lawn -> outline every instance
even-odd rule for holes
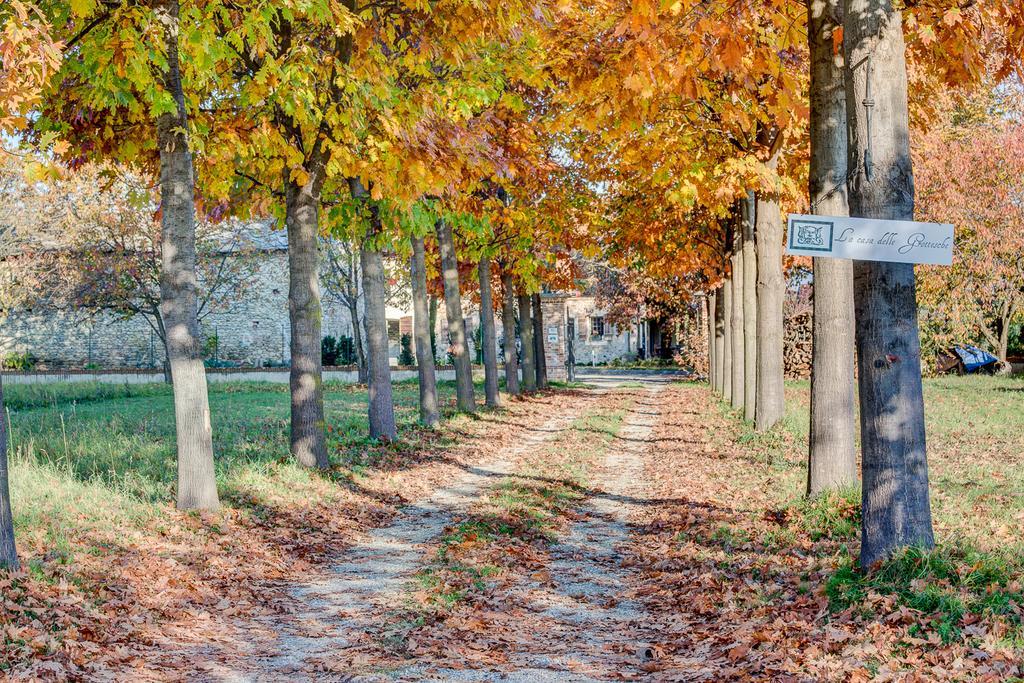
[[[786,383],[787,413],[779,429],[757,435],[749,424],[741,424],[739,413],[720,404],[724,413],[732,418],[733,432],[708,430],[720,449],[734,443],[753,466],[740,471],[741,486],[756,489],[774,501],[764,516],[785,521],[788,529],[798,529],[814,541],[812,554],[831,568],[824,579],[832,612],[873,614],[870,606],[882,596],[898,609],[910,608],[918,625],[945,643],[980,643],[985,636],[993,648],[1019,653],[1024,647],[1024,587],[1024,543],[1019,532],[1024,519],[1024,380],[990,377],[926,378],[924,385],[931,501],[937,548],[932,553],[914,548],[886,562],[869,576],[856,570],[859,529],[859,489],[820,501],[804,501],[809,414],[809,382]],[[796,542],[796,537],[786,537],[783,542]]]
[[[102,547],[111,531],[141,529],[164,512],[164,505],[173,502],[176,477],[174,415],[170,385],[73,384],[69,385],[10,385],[4,388],[11,427],[11,491],[19,546],[32,568],[42,561],[36,555],[73,557],[73,544],[92,538]],[[338,487],[325,486],[325,479],[291,463],[288,449],[289,399],[287,384],[253,383],[211,384],[210,397],[218,486],[222,501],[230,507],[250,507],[272,496],[278,504],[341,493]],[[334,382],[325,385],[325,409],[333,477],[358,479],[369,470],[416,447],[420,435],[414,429],[418,415],[418,389],[415,381],[394,384],[396,415],[404,440],[386,449],[370,443],[366,437],[366,389]],[[453,383],[440,383],[441,400],[448,405],[454,393]]]
[[[1007,540],[1015,545],[1020,544],[1019,529],[1024,521],[1024,380],[983,376],[925,378],[924,388],[929,467],[934,522],[940,541],[963,541],[982,548],[1005,549]],[[809,422],[809,381],[787,383],[787,410],[784,422],[786,460],[783,494],[791,498],[802,493],[806,475],[804,464]]]

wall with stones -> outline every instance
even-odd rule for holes
[[[49,367],[150,368],[162,366],[164,358],[163,344],[142,316],[123,321],[105,313],[92,318],[75,310],[12,311],[0,318],[0,355],[30,353]],[[286,362],[289,358],[290,336],[287,295],[288,288],[287,255],[286,251],[271,251],[261,263],[253,284],[244,300],[224,302],[204,316],[199,325],[213,357],[222,360],[252,366]],[[351,320],[347,308],[324,298],[322,335],[352,336]],[[387,315],[397,323],[410,313],[399,308],[389,307]],[[393,363],[397,363],[400,346],[397,337],[390,346]]]

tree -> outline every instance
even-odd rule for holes
[[[367,370],[363,339],[360,309],[361,297],[361,275],[358,249],[348,240],[329,239],[322,241],[326,267],[323,274],[323,290],[326,297],[343,305],[348,312],[351,323],[353,344],[356,357],[360,382],[365,383]]]
[[[519,331],[521,351],[521,367],[522,373],[521,386],[523,391],[528,392],[536,391],[537,387],[535,352],[535,345],[533,340],[534,328],[532,317],[532,309],[531,296],[520,287],[518,297],[519,323]]]
[[[758,340],[757,387],[755,426],[760,431],[770,429],[783,417],[785,410],[784,398],[783,333],[785,286],[782,270],[782,247],[784,239],[780,210],[782,189],[761,189],[756,195],[757,281],[757,334]],[[783,131],[776,130],[768,154],[767,168],[775,172],[779,161]]]
[[[929,496],[914,265],[857,260],[854,265],[854,278],[863,482],[860,563],[866,570],[905,545],[934,545]],[[845,60],[847,67],[846,92],[850,215],[905,221],[914,219],[914,192],[909,142],[906,64],[901,12],[888,0],[846,0],[843,19]],[[875,103],[870,109],[863,106],[864,99]]]
[[[742,267],[743,291],[743,333],[744,383],[743,399],[744,419],[752,422],[755,418],[757,398],[758,361],[760,357],[758,347],[758,328],[757,253],[755,247],[755,214],[756,202],[753,192],[739,201],[740,225],[743,234],[742,245]]]
[[[734,409],[742,409],[745,403],[744,391],[746,386],[744,378],[746,363],[744,356],[745,345],[744,333],[745,329],[744,322],[744,284],[743,252],[744,228],[740,223],[734,231],[733,253],[731,259],[730,281],[732,286],[731,300],[731,341],[732,345],[731,360],[731,391],[730,395],[731,405]]]
[[[144,5],[39,2],[50,24],[60,29],[74,58],[63,60],[59,77],[53,79],[32,123],[32,137],[37,146],[52,146],[52,156],[78,164],[87,159],[129,158],[159,178],[161,210],[161,316],[166,328],[169,362],[173,383],[178,446],[178,506],[184,508],[217,508],[207,388],[197,321],[195,223],[196,206],[188,108],[183,83],[185,75],[179,53],[183,25],[195,39],[189,19],[183,22],[178,0],[158,0]]]
[[[535,292],[531,297],[533,336],[535,350],[534,354],[537,389],[548,389],[548,384],[544,338],[545,334],[540,294]]]
[[[813,329],[807,495],[816,496],[828,490],[851,486],[857,483],[854,418],[853,287],[852,261],[816,257],[813,261]],[[809,195],[812,212],[830,216],[847,216],[846,177],[846,108],[842,53],[835,44],[842,27],[842,0],[808,0],[808,37],[810,53],[810,131],[811,151],[809,175]]]
[[[411,280],[413,299],[414,333],[420,396],[420,419],[425,426],[433,428],[439,424],[440,420],[435,372],[435,361],[431,347],[430,326],[430,318],[428,310],[426,269],[424,241],[422,237],[412,237]]]
[[[500,400],[498,382],[496,336],[492,290],[490,257],[485,254],[480,257],[478,268],[478,272],[480,292],[480,314],[481,342],[485,373],[485,402],[488,407],[494,408],[500,406]]]
[[[17,0],[10,0],[5,9],[0,9],[0,132],[23,127],[25,116],[40,98],[40,92],[60,62],[60,44],[54,40],[49,25],[33,5]],[[8,427],[4,407],[2,386],[0,382],[0,566],[17,571],[19,567],[13,525],[13,515],[10,502],[8,467]],[[0,225],[0,235],[8,245],[12,240],[9,228]],[[0,156],[7,157],[7,151],[0,147]]]
[[[937,340],[945,347],[975,339],[988,346],[999,359],[1006,362],[1011,328],[1024,314],[1024,182],[1024,108],[1019,106],[1019,86],[1009,82],[998,88],[988,81],[982,89],[993,93],[1003,89],[1018,96],[1008,107],[999,101],[987,103],[979,114],[961,123],[952,121],[962,107],[953,108],[921,141],[915,152],[918,220],[953,223],[958,231],[953,267],[924,267],[919,270],[922,302],[930,323],[940,329]]]
[[[471,413],[476,411],[474,395],[471,360],[468,351],[465,324],[463,317],[457,259],[454,239],[450,222],[442,219],[436,223],[436,232],[441,261],[446,313],[450,342],[449,351],[455,366],[457,403],[459,410]]]
[[[215,509],[219,506],[213,460],[212,431],[207,387],[198,317],[195,233],[194,172],[187,134],[188,126],[178,51],[179,27],[179,6],[177,0],[162,0],[156,7],[156,18],[163,25],[167,64],[163,73],[163,87],[173,98],[176,109],[159,114],[156,124],[160,163],[161,229],[160,311],[165,330],[167,354],[173,385],[178,454],[178,480],[177,503],[179,509]],[[319,336],[315,351],[319,361]]]
[[[510,395],[515,396],[520,394],[518,367],[518,350],[516,344],[515,294],[513,276],[507,269],[503,269],[501,278],[502,286],[503,351],[506,382],[506,389]]]
[[[367,360],[369,433],[371,438],[389,441],[397,440],[397,428],[394,410],[388,350],[388,340],[386,320],[386,276],[380,244],[384,234],[378,206],[371,202],[365,207],[369,210],[368,228],[360,249],[360,265],[362,273],[365,325],[367,337]],[[352,179],[350,183],[352,196],[363,201],[368,200],[368,194],[358,179]]]

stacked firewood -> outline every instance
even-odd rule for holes
[[[805,379],[810,376],[812,361],[812,338],[813,328],[811,311],[806,309],[789,315],[785,318],[784,337],[784,367],[785,377],[791,379]]]

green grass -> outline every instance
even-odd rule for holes
[[[860,535],[859,490],[850,490],[809,502],[803,498],[806,476],[806,446],[809,428],[809,381],[786,382],[786,414],[779,427],[761,435],[724,404],[721,409],[738,420],[732,440],[743,445],[754,464],[750,477],[773,493],[794,527],[813,540],[834,541],[827,549],[838,564],[825,589],[833,610],[859,609],[869,616],[872,595],[891,596],[898,603],[923,615],[915,627],[923,638],[934,632],[945,644],[962,640],[965,618],[1005,622],[1007,647],[1024,648],[1022,577],[1024,573],[1024,544],[1019,533],[1024,515],[1024,379],[971,376],[924,379],[924,393],[932,509],[938,547],[930,552],[912,547],[865,576],[848,546]],[[781,528],[763,540],[768,546],[781,548],[790,537],[787,529]],[[713,439],[729,439],[721,435],[708,435]]]
[[[1000,553],[978,551],[957,546],[945,546],[932,551],[911,547],[883,564],[868,576],[858,571],[852,557],[845,559],[827,583],[826,590],[833,612],[863,605],[871,593],[895,597],[897,604],[919,612],[922,618],[915,630],[924,635],[931,629],[947,644],[963,639],[962,622],[965,615],[974,614],[991,621],[1001,621],[1007,625],[1006,639],[1019,648],[1024,644],[1024,595],[1020,581],[1020,558]]]
[[[171,387],[164,385],[57,384],[40,386],[8,385],[4,394],[11,421],[11,487],[17,532],[38,537],[40,547],[58,547],[83,528],[133,528],[153,518],[158,504],[173,501],[176,476],[174,417]],[[289,396],[286,384],[250,382],[210,385],[210,400],[218,488],[226,503],[257,502],[268,496],[302,498],[323,477],[293,464],[288,455]],[[366,390],[353,385],[326,383],[325,404],[329,454],[333,464],[355,477],[375,466],[382,453],[400,452],[410,444],[397,444],[387,449],[375,447],[366,436]],[[401,430],[408,435],[418,419],[418,388],[414,381],[394,383],[396,415]],[[453,383],[443,382],[440,387],[442,401],[453,395]]]

